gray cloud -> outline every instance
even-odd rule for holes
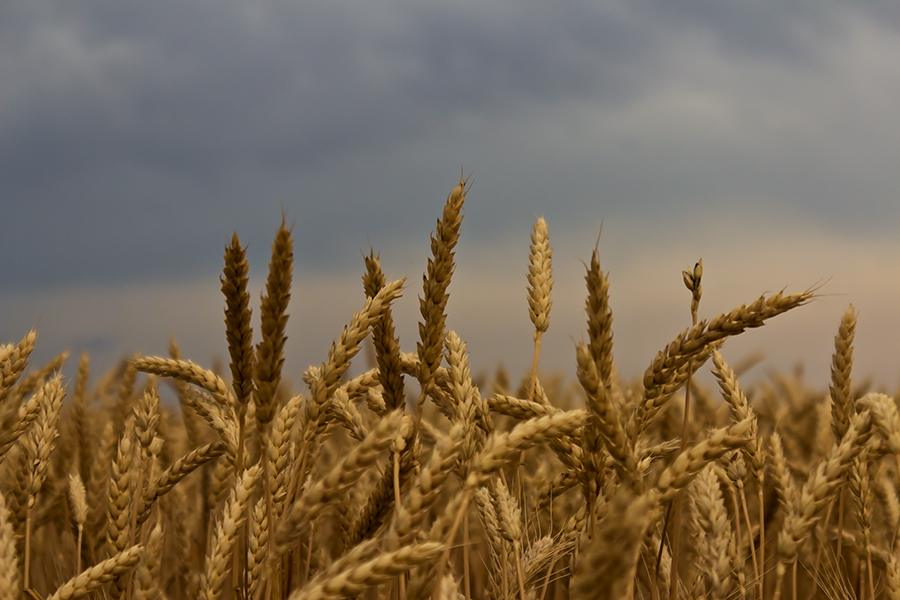
[[[262,265],[283,205],[295,226],[299,262],[309,269],[350,271],[358,268],[358,247],[395,245],[420,254],[460,162],[476,173],[465,234],[474,240],[507,239],[528,229],[533,215],[546,213],[557,227],[598,227],[600,219],[643,215],[647,222],[682,227],[698,214],[730,209],[808,220],[828,232],[890,236],[900,218],[893,195],[898,187],[897,160],[900,19],[891,4],[783,3],[558,2],[396,2],[124,4],[32,3],[7,6],[0,28],[0,189],[5,214],[0,226],[0,268],[6,288],[64,286],[79,283],[193,278],[219,268],[226,235],[236,228],[250,245],[253,264]]]

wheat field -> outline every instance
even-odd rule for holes
[[[575,346],[575,379],[540,372],[540,343],[552,320],[552,253],[548,225],[542,217],[534,225],[527,268],[527,306],[534,328],[534,366],[519,379],[501,371],[474,379],[464,340],[446,326],[446,311],[468,184],[463,179],[450,193],[431,239],[431,252],[420,290],[405,280],[387,281],[375,251],[364,257],[360,307],[324,354],[325,361],[302,372],[303,391],[292,390],[283,367],[293,262],[292,231],[282,223],[275,237],[256,333],[252,331],[247,259],[237,233],[225,249],[222,285],[229,367],[210,370],[182,357],[174,340],[166,357],[131,356],[112,372],[92,376],[89,357],[82,354],[74,382],[60,375],[66,352],[46,365],[29,365],[37,333],[0,347],[0,600],[99,598],[130,600],[201,598],[321,600],[332,598],[555,600],[568,598],[719,599],[900,598],[897,545],[900,516],[896,461],[900,451],[900,414],[893,398],[853,384],[854,307],[824,327],[837,327],[830,381],[813,390],[797,376],[778,374],[745,390],[738,379],[747,366],[725,361],[727,340],[814,300],[816,289],[763,296],[709,319],[701,319],[703,260],[683,272],[686,327],[634,381],[621,380],[615,366],[609,284],[596,248],[586,266],[585,335]],[[391,304],[403,293],[419,293],[419,337],[414,344],[396,338]],[[375,352],[357,377],[348,374],[364,343],[372,343]],[[693,379],[701,369],[711,369],[719,388],[707,390]],[[159,402],[162,385],[173,389],[179,405]]]

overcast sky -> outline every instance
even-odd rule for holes
[[[767,354],[757,373],[804,364],[809,382],[826,390],[834,336],[848,303],[859,309],[855,375],[871,375],[892,391],[900,379],[900,8],[893,2],[749,1],[721,3],[636,0],[575,2],[420,0],[97,3],[32,1],[0,5],[0,342],[17,342],[31,326],[39,330],[37,361],[65,350],[90,352],[97,371],[132,353],[164,354],[169,336],[177,337],[186,356],[205,366],[226,355],[219,283],[223,250],[233,230],[248,244],[255,314],[282,208],[293,226],[296,264],[285,373],[297,385],[306,366],[323,361],[331,342],[363,303],[361,252],[374,245],[390,278],[410,278],[395,313],[403,350],[415,350],[418,296],[434,224],[463,167],[471,180],[447,322],[468,342],[474,371],[505,365],[517,376],[529,368],[532,336],[525,295],[529,235],[536,216],[546,216],[554,249],[554,304],[541,362],[547,369],[574,376],[574,342],[583,335],[583,270],[604,221],[599,254],[611,281],[616,363],[624,376],[639,375],[663,346],[690,323],[689,300],[679,274],[702,256],[706,267],[701,316],[709,317],[776,290],[799,291],[825,282],[820,299],[726,345],[725,357],[734,362],[759,349]]]

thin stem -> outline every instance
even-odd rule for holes
[[[508,558],[507,541],[503,540],[502,545],[503,558],[502,565],[502,580],[503,598],[508,598],[509,594],[508,571],[509,571]]]
[[[521,548],[519,542],[514,542],[514,550],[518,580],[520,595],[520,600],[526,600],[525,584],[521,560]]]
[[[75,571],[76,575],[81,573],[81,555],[83,543],[83,526],[78,524],[77,550],[76,559],[76,569]]]
[[[760,536],[759,555],[759,598],[763,599],[765,573],[766,575],[765,560],[766,555],[765,548],[766,533],[765,530],[765,514],[764,490],[765,472],[759,473],[758,491],[759,505],[758,509],[759,515],[759,532]]]
[[[786,569],[783,563],[779,562],[776,571],[776,579],[773,597],[773,600],[780,600],[781,595],[784,576]]]
[[[534,401],[534,396],[536,384],[537,373],[542,335],[542,331],[536,331],[534,335],[534,352],[528,399],[530,401]]]
[[[842,482],[838,491],[838,520],[837,543],[837,549],[836,554],[838,566],[838,572],[840,572],[841,565],[843,561],[842,552],[843,525],[844,509],[844,486]]]
[[[556,564],[556,559],[554,559],[547,571],[542,587],[541,593],[538,600],[544,600],[549,584],[552,573],[554,568]]]
[[[275,522],[274,503],[271,485],[272,481],[271,466],[267,456],[268,441],[268,430],[264,430],[261,437],[260,444],[264,454],[262,458],[263,470],[264,491],[266,498],[266,507],[268,518],[269,533],[268,546],[268,552],[270,557],[276,556],[275,543]],[[270,561],[270,579],[272,582],[272,590],[273,600],[276,594],[279,594],[281,588],[279,576],[279,571],[275,561]]]
[[[823,531],[820,536],[819,542],[813,567],[813,576],[817,577],[821,560],[822,551],[825,546],[827,533],[830,524],[830,520],[834,506],[833,498],[829,503],[823,523]],[[816,595],[816,587],[812,587],[808,596],[810,600]]]
[[[462,521],[472,494],[472,489],[467,487],[465,491],[458,511],[451,528],[445,548],[439,559],[435,580],[435,585],[439,585],[441,580],[452,549],[456,534]]]
[[[247,525],[246,520],[240,528],[240,533],[235,545],[235,550],[232,556],[232,584],[234,589],[239,589],[243,597],[247,596],[245,569],[241,569],[241,557],[245,555],[246,551],[247,533]],[[239,410],[239,429],[237,453],[235,468],[235,478],[239,481],[242,476],[243,470],[243,462],[245,431],[245,410]],[[266,456],[267,448],[262,448],[261,451],[264,459]]]
[[[867,562],[869,589],[870,597],[875,600],[875,593],[873,569],[871,548],[867,548]]]
[[[395,450],[393,453],[393,483],[395,502],[395,508],[398,513],[401,508],[400,475],[400,458],[399,451]],[[398,592],[400,600],[406,599],[406,587],[405,574],[401,572],[398,576]]]
[[[673,531],[672,554],[672,563],[670,581],[669,599],[674,600],[677,596],[677,588],[679,580],[678,571],[678,565],[680,540],[681,520],[683,508],[683,503],[684,489],[678,491],[676,498]],[[684,418],[681,445],[681,453],[685,452],[687,445],[687,436],[690,414],[691,385],[693,370],[693,363],[689,361],[685,393],[685,399]],[[696,314],[694,314],[694,321],[696,325]]]
[[[747,526],[748,534],[748,542],[750,546],[755,578],[759,583],[760,589],[759,598],[762,599],[762,573],[760,565],[758,564],[757,553],[754,542],[752,532],[752,527],[744,489],[741,487],[741,500],[743,507],[743,511]]]
[[[659,572],[661,564],[665,541],[672,511],[673,503],[669,502],[667,506],[666,513],[663,523],[663,527],[660,536],[660,542],[656,560],[655,568],[653,576],[653,587],[652,585],[653,600],[658,600],[658,594]]]
[[[138,525],[138,520],[139,504],[143,490],[143,485],[145,476],[146,462],[148,461],[141,460],[141,467],[138,474],[138,478],[135,490],[134,498],[130,508],[131,512],[131,526],[129,534],[129,540],[128,544],[129,548],[134,543]],[[126,589],[126,600],[131,600],[133,588],[133,578],[129,573],[128,578],[128,583]]]
[[[796,559],[793,564],[792,571],[792,600],[797,600],[797,588],[798,566]]]
[[[464,516],[463,528],[464,544],[463,548],[464,568],[464,594],[465,600],[471,600],[471,581],[469,549],[469,531],[468,512]]]
[[[669,600],[676,600],[679,581],[678,565],[680,544],[681,523],[683,508],[684,489],[680,489],[676,497],[675,504],[675,515],[672,548],[672,563],[670,579]],[[702,257],[695,266],[691,273],[684,271],[685,284],[692,293],[692,301],[690,307],[692,326],[696,327],[698,320],[698,311],[702,290],[700,282],[702,275]],[[690,421],[690,406],[693,370],[693,361],[689,360],[687,366],[687,377],[685,387],[684,419],[681,440],[681,453],[685,452],[687,445],[688,428]]]
[[[29,495],[28,500],[28,506],[26,516],[25,549],[25,558],[23,584],[23,589],[27,591],[30,587],[31,548],[32,527],[33,525],[32,513],[33,509],[31,505],[34,503],[34,497]]]

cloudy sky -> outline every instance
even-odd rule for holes
[[[471,182],[447,321],[469,344],[473,368],[481,372],[502,364],[517,375],[530,366],[532,336],[525,295],[529,234],[536,216],[546,216],[554,252],[554,305],[541,363],[548,369],[574,375],[573,343],[583,336],[583,267],[598,237],[603,268],[610,274],[617,365],[624,375],[638,375],[664,345],[689,323],[689,297],[679,273],[703,256],[705,269],[701,316],[709,317],[776,290],[798,291],[824,283],[819,299],[727,344],[725,357],[735,362],[758,350],[767,357],[753,372],[788,371],[802,361],[809,383],[826,389],[834,334],[849,303],[859,310],[855,372],[894,388],[900,379],[900,10],[894,2],[764,1],[718,3],[653,0],[484,2],[419,0],[95,3],[33,1],[0,7],[0,342],[17,342],[31,326],[39,329],[37,360],[47,360],[62,350],[89,351],[97,371],[132,353],[163,354],[170,336],[177,337],[186,356],[204,365],[226,355],[219,284],[224,246],[234,230],[248,247],[255,307],[263,285],[271,241],[284,211],[294,228],[296,265],[285,373],[297,384],[306,365],[323,361],[331,342],[363,301],[361,252],[374,245],[390,278],[410,278],[395,312],[403,349],[414,351],[421,279],[435,222],[463,167]]]

